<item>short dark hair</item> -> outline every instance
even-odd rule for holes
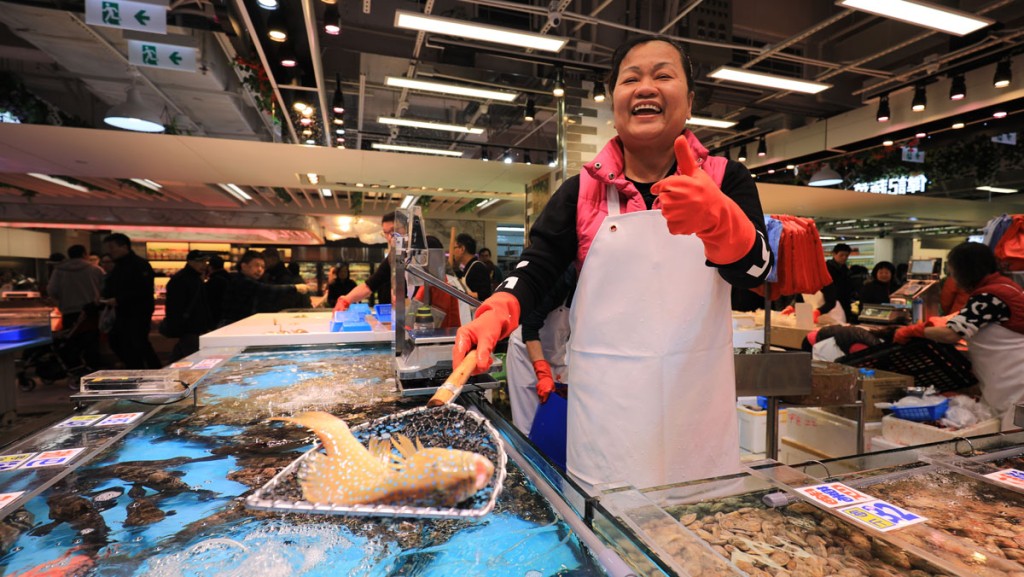
[[[220,270],[224,270],[224,259],[219,256],[215,255],[210,255],[208,263],[211,271]]]
[[[477,242],[473,237],[466,233],[462,233],[456,236],[456,243],[464,247],[466,251],[472,254],[476,254],[477,250]]]
[[[628,39],[616,49],[612,58],[611,68],[607,80],[607,88],[610,92],[614,91],[619,74],[619,69],[623,60],[630,51],[637,46],[651,42],[664,42],[676,49],[679,54],[688,88],[691,92],[695,90],[691,61],[684,47],[677,42],[665,36],[655,35],[642,35]]]
[[[384,214],[381,218],[381,224],[383,224],[395,221],[395,212],[389,212]]]
[[[131,248],[131,242],[130,238],[126,235],[122,233],[112,233],[105,236],[102,241],[104,243],[112,243],[116,245]]]
[[[491,256],[492,252],[489,248],[485,247],[481,247],[478,252],[478,254],[482,254],[485,252]]]
[[[74,259],[85,258],[87,251],[85,245],[76,244],[69,247],[67,252],[68,254],[68,258]]]
[[[836,254],[840,252],[846,252],[851,253],[852,249],[849,244],[843,243],[837,243],[832,250],[832,254]]]
[[[241,258],[238,263],[240,265],[247,264],[253,260],[257,259],[264,260],[263,253],[259,251],[249,249],[245,252]]]
[[[885,261],[879,261],[873,268],[871,275],[873,279],[877,280],[877,274],[880,270],[884,269],[889,270],[893,277],[892,281],[895,281],[896,269],[892,262]]]
[[[268,258],[274,258],[280,260],[280,252],[275,248],[270,248],[263,250],[262,255],[265,261]]]
[[[965,242],[951,249],[947,257],[954,279],[960,287],[969,292],[977,288],[986,276],[999,271],[997,261],[991,248],[983,243]]]

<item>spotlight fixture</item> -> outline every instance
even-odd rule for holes
[[[305,102],[301,97],[297,97],[293,103],[293,110],[300,113],[304,110],[310,106],[310,105]]]
[[[878,110],[876,114],[876,120],[879,122],[887,122],[890,118],[890,111],[888,95],[882,95],[879,99],[879,103]]]
[[[524,115],[524,120],[527,122],[531,122],[535,121],[536,111],[535,99],[528,99],[526,105]]]
[[[324,12],[324,24],[323,29],[326,34],[336,36],[340,34],[341,30],[341,18],[336,4],[329,4]]]
[[[257,4],[262,8],[268,10],[276,10],[278,7],[278,0],[257,0]]]
[[[1008,59],[998,62],[993,79],[994,88],[1003,88],[1007,86],[1011,83],[1012,79],[1011,61]]]
[[[333,104],[332,102],[333,111],[336,115],[340,115],[344,113],[344,98],[340,82],[340,72],[336,76],[336,89],[333,98]]]
[[[556,158],[554,153],[549,152],[548,157],[548,166],[553,168],[557,167],[557,163]]]
[[[953,129],[961,129],[965,127],[965,123],[963,122],[958,121],[958,122],[953,123],[951,127]]]
[[[132,83],[127,92],[125,102],[110,108],[104,118],[104,122],[110,125],[127,130],[153,133],[164,132],[165,127],[162,121],[160,111],[147,105],[143,102],[133,79]]]
[[[961,100],[965,98],[966,94],[966,88],[965,79],[963,74],[955,75],[952,80],[949,96],[950,100]]]
[[[998,110],[993,113],[993,117],[997,119],[1005,118],[1008,114],[1005,110]]]
[[[882,142],[882,145],[888,147],[893,145],[895,141],[887,139]]]
[[[532,159],[528,151],[524,153],[524,163],[527,165],[532,165]]]
[[[270,40],[277,42],[284,42],[288,39],[287,24],[284,17],[280,11],[274,11],[268,16],[267,23],[268,36]]]
[[[740,162],[746,162],[747,160],[747,154],[746,145],[742,145],[740,148],[739,153],[737,159]]]
[[[294,51],[291,47],[290,43],[283,43],[280,52],[279,50],[280,58],[280,62],[283,67],[290,68],[294,68],[297,64],[297,59]]]
[[[311,117],[304,116],[299,119],[301,125],[304,126],[311,126],[313,121]]]
[[[489,156],[489,152],[486,146],[481,146],[480,158],[482,161],[489,162],[490,160]]]
[[[767,154],[766,140],[764,135],[762,135],[759,140],[757,152],[757,156],[761,157],[765,157]]]
[[[925,132],[918,132],[915,134],[915,138],[921,139],[927,137],[927,133]]]
[[[552,93],[556,98],[564,97],[565,93],[565,88],[563,78],[563,72],[561,68],[556,69],[556,76],[553,88]]]
[[[335,116],[333,119],[333,123],[336,125],[344,125],[344,119],[339,116]]]
[[[308,128],[307,128],[302,131],[302,135],[305,137],[310,137],[314,134],[313,133],[312,129]]]
[[[453,19],[400,10],[396,10],[394,23],[395,27],[473,39],[482,41],[555,52],[559,52],[568,42],[568,38],[525,32],[501,27],[485,25]]]
[[[826,163],[811,177],[808,183],[809,186],[823,187],[828,186],[834,186],[842,183],[843,181],[842,177]]]
[[[924,84],[918,84],[915,88],[914,95],[912,101],[912,111],[917,112],[921,112],[925,110],[927,103],[926,88]]]
[[[594,82],[592,97],[594,101],[600,103],[604,102],[606,98],[605,91],[605,87],[603,82],[599,80]]]
[[[512,154],[510,150],[506,150],[504,154],[503,161],[506,164],[510,164],[513,162],[513,158]]]

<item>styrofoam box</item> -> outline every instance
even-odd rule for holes
[[[856,432],[857,424],[855,420],[845,418],[825,411],[819,408],[790,407],[786,432],[783,442],[787,438],[820,454],[815,457],[839,457],[857,454]],[[865,450],[870,450],[869,439],[880,434],[883,425],[878,422],[866,422],[864,430]]]
[[[737,406],[740,448],[750,453],[764,453],[766,449],[767,410],[758,411],[742,406]],[[787,409],[779,411],[779,437],[785,436],[788,417]]]
[[[882,436],[876,436],[871,439],[871,451],[873,452],[904,448],[905,445],[887,440]]]
[[[966,437],[994,433],[1000,431],[1001,420],[997,417],[983,421],[973,426],[955,430],[943,429],[926,424],[902,419],[887,415],[882,418],[882,435],[885,440],[903,445],[916,445],[949,440],[959,437]]]

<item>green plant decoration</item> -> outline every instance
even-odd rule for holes
[[[30,189],[14,185],[6,184],[0,184],[0,188],[7,188],[15,190],[21,192],[21,196],[30,200],[39,194],[37,191]]]
[[[417,206],[421,207],[421,210],[425,213],[427,212],[432,201],[433,197],[429,195],[424,195],[419,197],[417,201]]]
[[[255,60],[249,60],[239,55],[234,58],[234,65],[241,74],[241,82],[251,93],[259,110],[272,115],[276,119],[274,112],[274,101],[272,88],[266,71],[260,62]]]
[[[274,187],[273,189],[277,197],[282,203],[287,204],[292,203],[294,200],[292,196],[284,188],[278,187]]]
[[[488,199],[478,198],[479,199],[474,199],[468,203],[462,206],[455,211],[458,213],[468,213],[473,211],[479,204]]]
[[[86,127],[91,125],[80,118],[67,114],[33,94],[18,77],[9,72],[0,72],[0,112],[6,112],[23,123],[34,124]]]
[[[350,192],[350,202],[351,208],[354,214],[358,215],[362,213],[364,196],[362,192]]]

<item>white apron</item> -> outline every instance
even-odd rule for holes
[[[671,235],[659,210],[620,214],[619,194],[613,186],[607,187],[609,213],[595,238],[581,272],[572,305],[569,362],[573,375],[569,389],[567,427],[567,470],[590,491],[599,483],[624,482],[642,488],[738,472],[740,468],[729,287],[714,268],[706,266],[702,240],[693,235]]]
[[[974,373],[979,378],[983,399],[1002,417],[1002,430],[1017,428],[1013,425],[1014,404],[1024,402],[1024,335],[1008,329],[998,324],[991,324],[982,328],[968,343],[968,352]]]
[[[510,335],[506,359],[506,368],[513,421],[516,427],[528,436],[539,405],[539,400],[536,390],[537,377],[521,336],[521,325]],[[569,378],[566,362],[569,333],[569,307],[561,306],[551,312],[546,318],[539,335],[544,356],[551,366],[553,379],[557,382],[568,384]]]

